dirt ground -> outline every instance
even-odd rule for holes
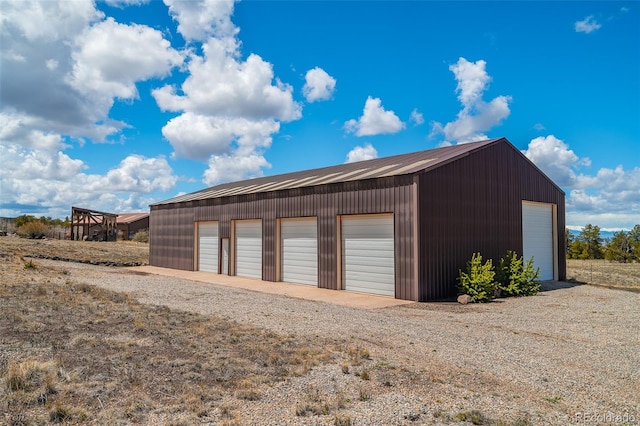
[[[571,418],[594,386],[578,376],[584,361],[565,359],[567,377],[554,376],[538,363],[558,351],[569,335],[568,349],[604,363],[629,364],[629,358],[613,360],[607,338],[617,345],[613,350],[634,353],[635,339],[628,332],[620,342],[616,336],[598,336],[597,329],[607,330],[618,313],[607,300],[619,300],[625,292],[603,289],[597,298],[599,305],[575,316],[570,313],[572,295],[560,300],[551,293],[538,300],[539,315],[572,318],[553,331],[526,321],[509,323],[508,310],[528,309],[526,300],[485,305],[416,304],[395,312],[407,319],[446,317],[455,331],[449,335],[434,326],[425,342],[416,340],[396,349],[397,359],[419,352],[426,361],[419,367],[376,355],[379,344],[366,334],[343,336],[336,333],[308,335],[279,331],[274,327],[260,326],[234,321],[229,314],[207,314],[139,302],[137,295],[87,284],[72,265],[79,263],[108,266],[114,276],[134,273],[117,267],[148,264],[148,244],[35,240],[0,237],[0,424],[14,425],[65,424],[158,424],[175,425],[214,424],[225,425],[264,424],[257,420],[247,421],[248,408],[279,401],[270,411],[286,409],[293,420],[287,424],[316,425],[403,424],[473,424],[522,426],[544,424],[621,424],[614,418]],[[485,353],[477,353],[477,362],[465,365],[455,361],[458,347],[465,357],[465,332],[470,326],[486,330],[485,346],[490,354],[501,350],[503,336],[521,336],[511,343],[520,359],[503,366],[522,366],[527,373],[517,382],[499,375],[516,373],[495,367]],[[631,406],[635,373],[622,369],[612,372],[602,363],[583,375],[595,382],[620,384],[620,394],[607,395],[606,384],[597,390],[601,402],[593,401],[591,407],[605,406],[611,412],[631,415],[626,424],[640,423],[640,397],[632,412],[611,410]],[[358,421],[368,409],[383,411],[394,397],[411,393],[424,394],[430,405],[422,411],[407,409],[396,422]],[[353,393],[324,391],[321,380],[350,384]],[[437,347],[451,363],[436,363],[428,360]],[[519,345],[529,341],[552,345],[533,352]],[[570,270],[580,282],[584,264],[572,264]],[[638,277],[638,264],[618,274]],[[259,309],[266,315],[271,302],[266,295]],[[632,317],[625,317],[621,327],[638,322]],[[496,322],[484,324],[488,312]],[[289,388],[295,398],[280,391]],[[195,287],[200,298],[205,289]],[[633,278],[624,286],[636,286]],[[619,286],[624,281],[611,278]],[[374,400],[377,407],[367,407]]]

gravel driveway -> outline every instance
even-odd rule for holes
[[[142,275],[120,269],[77,264],[64,264],[73,279],[110,289],[129,293],[142,303],[164,305],[170,308],[220,316],[287,335],[308,335],[332,339],[366,349],[372,356],[364,365],[372,379],[364,381],[352,371],[345,375],[339,364],[314,368],[310,373],[279,384],[265,391],[259,401],[247,401],[242,410],[250,424],[333,424],[334,418],[326,416],[304,417],[295,414],[296,404],[313,394],[318,398],[341,398],[354,402],[349,405],[350,424],[450,424],[465,417],[461,413],[477,410],[487,418],[509,424],[626,424],[640,424],[640,294],[583,285],[574,287],[566,283],[551,283],[536,297],[503,299],[489,304],[463,306],[452,303],[418,303],[380,309],[361,309],[157,275]]]

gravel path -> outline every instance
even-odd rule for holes
[[[114,268],[67,263],[63,266],[75,280],[129,293],[142,303],[161,305],[208,315],[213,314],[287,335],[303,335],[338,339],[350,347],[362,347],[371,354],[371,359],[345,375],[340,365],[326,365],[265,390],[259,400],[243,402],[242,411],[247,424],[334,424],[337,415],[303,417],[299,412],[306,403],[318,402],[330,405],[331,411],[349,419],[353,425],[450,424],[463,417],[459,414],[478,409],[485,417],[508,424],[553,424],[640,424],[640,294],[587,286],[571,286],[558,282],[535,297],[504,299],[491,304],[469,305],[419,303],[383,309],[367,310],[274,295],[162,276],[141,275]],[[367,370],[372,380],[363,380],[355,374]],[[347,400],[349,409],[341,409]]]

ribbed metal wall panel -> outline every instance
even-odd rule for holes
[[[153,215],[150,215],[150,264],[154,266],[158,266],[184,270],[194,270],[194,209],[189,204],[178,210],[168,209],[155,211]]]
[[[191,201],[184,204],[189,206],[187,215],[182,204],[157,205],[151,206],[152,230],[154,237],[151,243],[150,256],[152,265],[193,270],[194,221],[218,221],[220,238],[231,238],[231,220],[263,219],[263,279],[270,281],[277,281],[277,218],[318,217],[318,286],[322,288],[338,289],[338,252],[339,240],[337,223],[340,215],[357,214],[393,213],[395,218],[396,244],[396,297],[417,301],[417,282],[414,270],[415,254],[413,248],[414,232],[413,215],[413,179],[411,175],[332,184],[308,188],[296,188],[291,190],[242,195],[218,199]],[[173,251],[174,241],[179,241],[186,248]],[[171,227],[165,228],[170,221],[176,223]]]
[[[566,279],[566,265],[564,255],[564,193],[548,179],[519,152],[506,143],[497,143],[480,151],[419,176],[420,246],[419,266],[420,300],[426,301],[447,298],[455,295],[458,275],[474,252],[480,252],[484,258],[498,259],[510,249],[522,254],[522,199],[557,204],[558,248],[559,279]]]

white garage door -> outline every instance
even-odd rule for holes
[[[394,243],[394,233],[393,216],[387,215],[373,215],[367,216],[341,217],[342,227],[341,231],[342,239],[342,280],[343,288],[347,290],[371,293],[391,296],[395,296]]]
[[[552,205],[548,204],[532,203],[523,202],[522,206],[523,216],[523,257],[525,261],[533,256],[535,267],[540,269],[539,280],[552,280],[554,276],[553,237],[553,228]]]
[[[236,259],[236,275],[245,277],[262,279],[262,224],[260,220],[255,221],[237,221],[235,231]]]
[[[199,245],[198,248],[198,270],[200,271],[218,273],[218,222],[213,223],[199,223],[198,228]]]
[[[318,274],[317,267],[317,223],[315,218],[308,219],[281,220],[281,277],[282,281],[302,284],[317,285],[317,278]]]

